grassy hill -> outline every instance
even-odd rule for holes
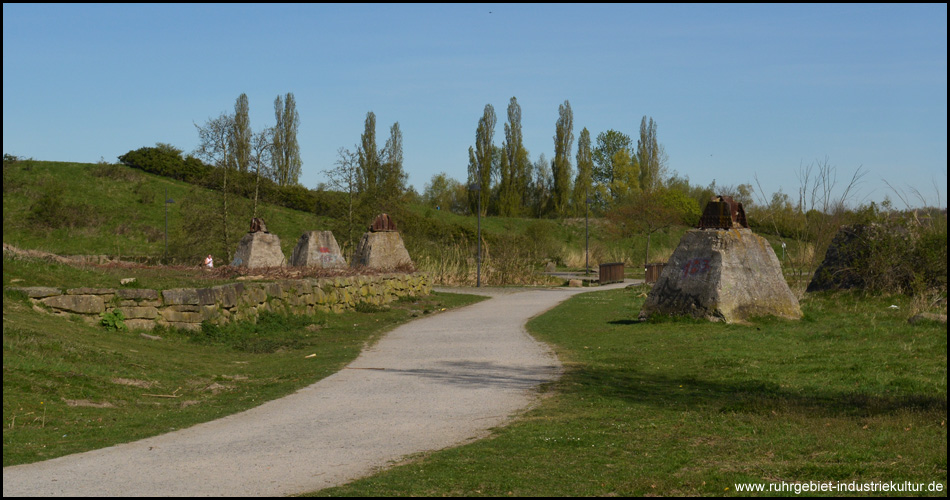
[[[24,160],[4,163],[3,181],[4,242],[22,248],[36,249],[64,255],[107,255],[124,259],[156,261],[162,257],[165,251],[166,195],[174,202],[167,204],[168,255],[172,261],[199,264],[202,255],[216,252],[220,263],[224,260],[219,249],[199,248],[200,235],[220,231],[221,195],[181,182],[135,170],[121,165],[53,162]],[[285,254],[290,255],[298,237],[306,231],[326,228],[329,220],[315,215],[262,203],[257,214],[267,222],[270,231],[283,236],[281,244]],[[229,225],[233,247],[249,226],[252,208],[250,199],[230,199],[232,215]]]
[[[3,242],[20,248],[40,250],[61,255],[105,255],[123,260],[198,265],[205,254],[213,253],[219,265],[235,250],[253,215],[253,200],[229,195],[228,235],[225,240],[222,217],[223,201],[221,193],[117,164],[92,164],[21,160],[4,163],[3,202],[4,219]],[[535,273],[552,261],[561,269],[582,270],[585,263],[585,219],[562,220],[494,217],[482,217],[482,282],[492,284],[527,284],[542,279]],[[476,218],[420,205],[409,205],[396,223],[418,268],[431,272],[448,284],[475,283]],[[288,259],[300,235],[307,231],[334,229],[335,237],[348,254],[369,222],[357,223],[351,243],[339,220],[261,202],[256,215],[264,219],[269,231],[281,237],[281,246]],[[602,219],[589,219],[589,263],[595,272],[599,263],[626,262],[630,274],[642,276],[641,264],[646,246],[645,238],[619,238],[610,233]],[[651,244],[651,261],[666,260],[686,228],[674,228],[654,235]]]

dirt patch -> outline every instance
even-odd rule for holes
[[[120,378],[115,378],[111,380],[112,383],[120,385],[131,386],[143,388],[151,388],[157,384],[153,382],[139,380]]]
[[[64,399],[64,401],[67,405],[73,407],[81,407],[104,408],[115,408],[115,405],[109,402],[98,403],[87,400],[76,400]]]

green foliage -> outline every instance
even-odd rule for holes
[[[554,139],[554,158],[551,166],[553,179],[552,196],[554,213],[559,217],[568,215],[569,204],[571,195],[572,170],[570,156],[574,138],[573,131],[573,116],[569,101],[565,100],[563,104],[559,106],[559,115],[556,125]]]
[[[946,289],[947,277],[947,237],[945,217],[942,224],[923,224],[911,217],[884,217],[877,222],[845,226],[836,236],[831,245],[824,263],[817,271],[809,291],[826,287],[857,288],[879,293],[905,293],[909,295],[921,294],[930,289]]]
[[[124,331],[128,329],[124,321],[125,319],[124,314],[118,310],[102,313],[99,324],[110,331]]]
[[[118,157],[122,164],[151,173],[191,183],[202,183],[211,172],[211,168],[195,157],[182,158],[180,151],[170,147],[159,147],[145,147],[131,151]]]

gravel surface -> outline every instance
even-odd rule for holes
[[[390,332],[343,370],[291,395],[229,417],[139,441],[37,463],[3,468],[3,496],[274,496],[308,492],[345,483],[373,473],[410,454],[456,446],[487,436],[492,428],[503,425],[536,401],[538,384],[556,379],[561,367],[552,352],[525,332],[525,322],[576,293],[621,287],[623,283],[594,288],[522,289],[466,289],[457,291],[490,295],[491,300],[412,321]]]

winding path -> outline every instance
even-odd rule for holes
[[[3,469],[3,496],[275,496],[307,492],[341,484],[372,473],[409,454],[454,446],[487,436],[489,432],[532,404],[536,400],[538,384],[557,379],[561,366],[551,351],[528,335],[524,328],[526,321],[577,293],[625,286],[616,284],[592,289],[464,289],[466,293],[492,295],[491,300],[410,322],[394,329],[343,370],[293,394],[234,415],[178,431],[104,449]]]

